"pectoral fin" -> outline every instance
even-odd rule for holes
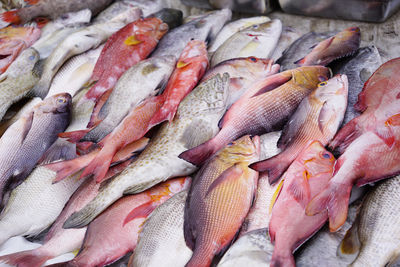
[[[227,169],[211,184],[206,193],[205,196],[206,197],[214,190],[220,186],[224,185],[226,183],[232,182],[238,179],[242,176],[243,172],[243,168],[238,164],[236,164]]]

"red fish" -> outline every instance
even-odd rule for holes
[[[321,143],[317,141],[311,141],[295,160],[285,173],[276,193],[277,198],[272,201],[273,206],[269,228],[269,232],[271,239],[275,244],[270,266],[291,266],[295,267],[295,262],[292,253],[302,244],[322,227],[325,223],[328,217],[326,212],[311,216],[305,215],[305,208],[310,199],[321,191],[328,182],[332,175],[335,159],[333,155],[325,149]]]
[[[32,45],[35,41],[39,39],[41,33],[40,29],[32,27],[11,27],[12,26],[0,30],[0,74],[6,71],[9,66],[21,52]]]
[[[321,81],[327,80],[329,73],[327,68],[320,66],[313,66],[311,67],[302,67],[280,73],[270,76],[263,80],[259,81],[249,90],[235,103],[231,107],[224,116],[221,124],[222,129],[216,136],[205,143],[182,153],[179,157],[196,165],[200,165],[213,154],[231,141],[246,134],[250,134],[255,135],[269,132],[279,130],[292,114],[305,96],[312,92]]]

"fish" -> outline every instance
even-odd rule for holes
[[[132,8],[123,13],[106,23],[96,24],[88,26],[72,33],[65,38],[43,62],[43,68],[40,79],[36,84],[33,89],[39,96],[44,97],[47,93],[53,79],[57,72],[67,60],[73,56],[77,55],[92,49],[96,48],[108,39],[113,34],[122,28],[127,24],[139,18],[141,14],[140,10],[136,8]]]
[[[251,206],[257,186],[258,173],[248,168],[249,164],[259,159],[260,149],[260,140],[257,135],[252,139],[247,135],[235,141],[221,150],[204,164],[195,177],[187,198],[184,215],[184,235],[186,243],[193,252],[192,256],[186,265],[187,267],[196,266],[210,266],[215,255],[224,250],[231,242],[240,228]],[[242,197],[237,198],[238,194]]]
[[[92,74],[95,64],[97,60],[100,55],[103,45],[91,50],[71,58],[63,65],[54,77],[48,92],[46,96],[47,97],[60,93],[66,92],[74,96],[89,80]]]
[[[300,66],[326,65],[336,59],[342,57],[350,55],[354,53],[358,49],[360,45],[361,37],[360,29],[357,27],[350,27],[323,41],[313,48],[314,49],[303,58],[294,63]]]
[[[305,213],[306,206],[311,199],[321,191],[331,178],[336,158],[318,141],[310,141],[282,177],[282,182],[278,187],[276,196],[273,200],[273,204],[271,218],[269,225],[269,233],[271,240],[275,247],[271,260],[270,266],[295,266],[295,261],[292,253],[324,225],[328,218],[327,211],[313,216],[307,216]]]
[[[161,10],[151,14],[147,17],[154,17],[158,18],[162,21],[168,25],[169,30],[171,30],[181,25],[182,23],[183,13],[181,10],[172,8],[163,8]]]
[[[227,95],[229,75],[218,76],[197,86],[181,103],[178,109],[175,119],[170,124],[163,124],[144,151],[139,156],[137,160],[130,165],[120,175],[116,177],[102,190],[98,196],[81,210],[70,217],[66,222],[64,227],[69,228],[82,227],[86,225],[106,208],[125,194],[135,194],[143,191],[171,177],[190,175],[197,170],[196,166],[178,158],[179,153],[187,149],[195,146],[203,142],[216,134],[218,130],[217,124],[225,111]]]
[[[151,55],[153,57],[162,57],[167,55],[171,55],[178,59],[182,53],[188,42],[194,39],[201,41],[209,41],[214,39],[225,23],[231,19],[232,13],[229,9],[223,9],[221,10],[211,12],[169,31],[160,41],[157,47]]]
[[[294,112],[302,100],[317,87],[320,82],[326,80],[329,74],[327,68],[320,66],[302,67],[272,75],[252,85],[252,88],[245,93],[240,99],[231,106],[224,116],[220,124],[221,129],[217,135],[211,139],[197,147],[186,151],[179,155],[180,158],[198,166],[200,165],[213,154],[231,141],[246,134],[256,135],[270,132],[280,130]]]
[[[45,100],[35,106],[32,111],[22,117],[6,130],[0,140],[0,194],[1,204],[4,206],[7,196],[7,192],[13,189],[21,183],[30,173],[45,152],[53,143],[57,138],[57,134],[65,130],[70,120],[71,96],[68,94],[59,94]]]
[[[81,183],[78,189],[74,192],[62,211],[45,236],[43,245],[35,249],[10,254],[0,257],[0,262],[4,262],[8,264],[20,266],[40,267],[48,260],[63,254],[77,250],[81,247],[86,233],[86,228],[74,229],[63,229],[62,226],[66,219],[75,211],[82,207],[96,196],[101,185],[93,180],[88,179]],[[112,177],[124,169],[132,160],[128,160],[113,167],[106,175]]]
[[[248,57],[252,56],[262,58],[269,58],[272,54],[278,42],[282,29],[282,22],[276,18],[272,20],[261,24],[257,24],[244,29],[236,33],[226,40],[214,53],[211,60],[211,66],[215,66],[219,63],[229,59],[241,57]]]
[[[332,69],[334,74],[343,74],[347,75],[349,83],[349,91],[347,108],[343,120],[342,125],[346,124],[354,118],[360,115],[360,113],[354,107],[358,99],[358,95],[362,90],[364,84],[368,79],[377,69],[382,63],[380,55],[377,48],[372,45],[365,47],[359,48],[353,56],[337,60],[333,62]]]
[[[39,79],[39,75],[33,70],[36,63],[39,59],[39,55],[37,51],[33,48],[28,48],[22,52],[20,56],[11,64],[7,71],[0,76],[0,120],[1,120],[10,106],[29,94],[35,95],[31,90],[32,88]]]
[[[131,9],[132,7],[136,6],[133,2],[128,0],[129,1],[115,1],[102,11],[96,16],[94,17],[92,22],[95,24],[100,23],[105,23],[109,21],[115,17],[121,14],[127,10],[127,9]]]
[[[273,74],[276,74],[279,70],[279,65],[273,63],[273,61],[268,59],[262,59],[254,57],[247,57],[245,58],[237,58],[224,61],[218,64],[207,71],[202,80],[205,81],[213,77],[218,74],[222,75],[222,74],[226,72],[230,75],[230,81],[228,101],[227,110],[249,89],[251,85],[257,81],[267,77]]]
[[[265,13],[270,9],[268,2],[266,2],[262,0],[229,0],[209,0],[209,4],[214,8],[229,8],[238,12],[245,12],[258,14]],[[185,0],[188,1],[193,1],[191,0]]]
[[[184,239],[183,229],[184,219],[184,208],[188,193],[188,190],[183,190],[172,197],[153,211],[147,218],[139,235],[139,239],[136,247],[129,261],[128,267],[138,266],[157,267],[161,266],[168,267],[184,267],[192,255],[192,251],[187,246]]]
[[[94,16],[98,13],[112,2],[112,0],[90,0],[80,1],[74,0],[70,1],[62,0],[40,0],[34,2],[34,4],[14,10],[11,10],[0,14],[0,28],[3,28],[11,23],[16,24],[24,24],[28,22],[37,17],[49,17],[55,19],[61,15],[68,12],[75,12],[86,8],[90,9]]]
[[[146,218],[154,209],[177,193],[188,188],[190,184],[190,178],[185,177],[183,178],[178,178],[167,181],[149,190],[139,194],[126,196],[117,201],[100,215],[88,226],[84,244],[76,257],[69,263],[65,266],[103,266],[112,263],[129,252],[135,249],[137,242],[139,233]]]
[[[265,16],[259,16],[257,17],[243,18],[229,23],[224,26],[213,41],[210,44],[208,50],[209,53],[213,53],[228,39],[234,34],[251,26],[264,23],[270,21],[270,18],[269,18]]]
[[[294,28],[286,26],[282,27],[282,32],[277,45],[274,51],[270,57],[272,60],[277,61],[283,54],[286,49],[296,40],[301,37],[301,34]]]
[[[122,0],[123,2],[127,2],[132,4],[138,7],[142,10],[143,14],[143,17],[146,17],[159,11],[165,7],[166,7],[167,3],[159,0],[152,1],[144,0]]]
[[[305,147],[310,140],[319,141],[324,146],[328,145],[334,137],[342,122],[347,107],[348,85],[348,80],[346,75],[338,74],[327,81],[321,82],[318,86],[308,97],[304,98],[283,129],[282,135],[278,143],[279,148],[283,150],[280,154],[272,158],[252,164],[250,168],[260,172],[267,172],[269,181],[272,184],[278,181],[281,176],[287,169]]]
[[[306,212],[311,215],[328,210],[330,230],[335,232],[346,220],[350,192],[353,184],[360,186],[399,174],[400,170],[398,163],[400,159],[400,115],[400,103],[397,97],[400,93],[398,79],[400,57],[383,64],[368,80],[359,96],[359,105],[366,108],[362,114],[351,121],[342,128],[330,144],[331,149],[338,149],[342,153],[336,162],[334,175],[324,190],[309,203]]]
[[[338,254],[343,258],[352,258],[351,266],[389,266],[397,258],[399,253],[398,249],[400,245],[398,240],[399,232],[396,228],[398,219],[397,204],[399,195],[400,183],[400,176],[396,176],[377,185],[368,193],[362,205],[355,222],[347,232],[338,249]]]
[[[4,73],[10,65],[22,51],[31,46],[35,41],[39,39],[41,33],[40,29],[33,27],[7,27],[0,30],[0,57],[1,55],[0,64],[0,73]]]

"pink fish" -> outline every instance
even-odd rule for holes
[[[328,217],[326,212],[321,213],[313,216],[306,216],[305,209],[308,201],[322,190],[332,176],[335,159],[333,155],[325,149],[321,143],[317,141],[312,141],[299,155],[282,177],[283,179],[277,190],[276,199],[274,199],[271,218],[269,226],[269,232],[271,239],[275,244],[270,266],[291,266],[295,267],[295,262],[292,253],[302,244],[324,225]]]

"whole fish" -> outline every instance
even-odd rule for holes
[[[32,27],[8,27],[6,28],[0,29],[0,57],[1,55],[0,64],[0,73],[4,73],[10,65],[22,51],[31,46],[35,41],[39,39],[41,33],[40,29]]]
[[[78,255],[66,266],[103,266],[112,263],[129,252],[135,249],[138,239],[139,232],[147,216],[157,207],[175,194],[190,187],[190,178],[176,178],[161,184],[145,192],[138,194],[124,197],[112,205],[93,221],[88,227],[84,243]]]
[[[274,20],[251,26],[240,31],[233,35],[222,44],[215,52],[211,60],[211,66],[215,66],[219,63],[229,59],[241,57],[248,57],[252,56],[262,58],[269,58],[272,54],[278,42],[282,29],[282,24],[280,20],[274,18]]]
[[[236,20],[225,25],[221,30],[216,37],[212,42],[209,47],[208,50],[209,53],[213,53],[228,39],[234,34],[251,26],[264,23],[270,21],[269,17],[264,16],[261,16],[257,17],[253,17]]]
[[[27,114],[9,127],[0,140],[0,197],[3,207],[5,203],[5,194],[21,183],[30,173],[44,153],[53,143],[57,138],[57,134],[65,130],[70,120],[71,96],[68,94],[59,94],[45,100],[34,107],[32,111]]]
[[[54,77],[48,92],[47,97],[60,93],[66,92],[74,96],[89,80],[91,76],[96,62],[99,56],[103,46],[99,46],[98,48],[90,50],[84,53],[73,57],[66,62],[60,69]]]
[[[229,75],[222,76],[218,75],[212,79],[197,86],[181,103],[178,109],[176,117],[171,123],[162,125],[161,129],[151,140],[149,144],[146,148],[139,156],[137,161],[132,164],[122,173],[111,181],[100,193],[97,197],[80,211],[72,215],[66,222],[64,227],[68,228],[81,227],[86,225],[106,208],[125,194],[141,192],[171,177],[188,175],[194,172],[197,168],[193,165],[185,161],[178,158],[179,153],[187,149],[195,146],[215,135],[218,130],[217,124],[225,111]]]
[[[347,76],[338,74],[329,80],[319,84],[317,89],[302,101],[283,129],[283,133],[278,143],[279,148],[283,150],[280,154],[272,158],[252,164],[249,168],[262,172],[267,172],[269,181],[272,184],[276,182],[305,147],[309,141],[315,140],[320,142],[324,147],[333,139],[342,122],[347,105],[348,87],[348,83]]]
[[[179,157],[188,161],[196,165],[201,165],[206,159],[231,141],[246,134],[256,135],[278,130],[283,126],[303,99],[305,97],[314,90],[321,81],[326,80],[329,72],[327,68],[320,66],[302,67],[273,75],[259,81],[238,100],[225,114],[221,124],[221,131],[213,138],[197,147],[184,152]]]
[[[112,0],[85,0],[81,1],[75,0],[41,0],[37,1],[34,1],[34,4],[15,10],[8,11],[0,14],[0,28],[3,28],[11,23],[19,23],[24,24],[28,22],[37,17],[49,17],[54,19],[65,13],[78,11],[86,8],[90,9],[95,16],[98,13],[112,2]]]
[[[68,59],[75,55],[77,55],[97,47],[104,42],[113,34],[122,28],[128,23],[134,21],[140,17],[141,11],[137,8],[128,9],[125,13],[114,18],[110,21],[106,23],[101,23],[92,25],[74,32],[64,39],[54,50],[49,57],[44,60],[43,65],[43,70],[40,79],[33,89],[36,92],[42,96],[42,97],[46,95],[50,86],[54,76],[57,72]]]
[[[334,156],[324,148],[324,146],[318,141],[311,141],[298,156],[283,176],[283,179],[277,190],[278,192],[274,200],[269,228],[270,237],[275,246],[270,266],[295,266],[295,262],[292,253],[324,225],[328,217],[326,212],[321,213],[313,216],[306,216],[305,211],[307,203],[322,190],[332,176],[335,160]]]
[[[370,77],[359,96],[359,105],[366,108],[363,114],[355,118],[342,128],[330,145],[334,149],[338,147],[343,154],[339,157],[335,166],[335,174],[323,191],[310,202],[307,208],[307,214],[314,214],[328,210],[331,231],[337,230],[346,220],[350,192],[353,185],[362,186],[398,174],[400,170],[398,162],[400,158],[400,101],[397,97],[400,93],[399,79],[400,67],[400,58],[396,58],[385,63]]]
[[[153,57],[157,56],[162,57],[167,55],[171,55],[178,59],[188,42],[193,39],[200,40],[200,41],[213,40],[226,22],[231,19],[232,13],[229,9],[224,9],[222,10],[214,11],[209,13],[174,29],[167,33],[160,41],[156,49],[152,54]]]
[[[74,251],[80,248],[83,242],[87,228],[73,229],[63,229],[62,226],[66,219],[75,211],[80,209],[96,196],[101,185],[92,180],[85,180],[74,193],[46,235],[44,240],[44,244],[36,249],[19,252],[0,257],[0,262],[5,262],[14,265],[19,266],[40,267],[48,260],[63,254]],[[123,170],[130,161],[127,161],[113,167],[107,175],[111,177]]]
[[[220,63],[208,70],[202,80],[205,81],[213,77],[218,74],[223,75],[223,73],[228,73],[230,77],[229,93],[227,109],[241,97],[256,81],[261,80],[273,74],[276,74],[279,70],[279,65],[273,64],[273,61],[268,59],[261,59],[254,57],[248,57],[246,58],[237,58],[228,60]]]
[[[158,41],[168,30],[168,25],[156,18],[140,19],[130,23],[112,35],[107,41],[96,64],[96,65],[89,83],[96,82],[86,95],[87,99],[97,99],[107,91],[113,88],[116,84],[118,80],[128,69],[147,57],[157,45]]]
[[[258,173],[248,168],[249,164],[259,159],[260,149],[260,138],[257,136],[252,139],[248,136],[244,136],[221,150],[204,165],[199,171],[195,178],[189,193],[185,208],[184,221],[184,233],[186,244],[193,250],[193,254],[186,266],[210,266],[214,256],[220,252],[229,245],[240,228],[251,206],[257,185]]]
[[[400,245],[399,240],[400,233],[396,226],[399,219],[398,207],[400,183],[400,175],[389,180],[383,182],[378,185],[369,192],[362,205],[356,221],[346,234],[338,250],[339,255],[355,259],[350,266],[389,266],[399,254],[399,250]]]
[[[281,35],[278,41],[278,43],[273,53],[270,57],[272,60],[277,61],[283,54],[286,49],[296,40],[301,37],[300,33],[296,31],[297,30],[291,27],[284,27],[283,26]]]
[[[82,137],[82,141],[100,142],[106,136],[113,131],[129,112],[132,109],[145,99],[156,94],[161,86],[167,83],[168,79],[172,72],[175,60],[172,56],[167,57],[154,57],[144,60],[133,66],[123,74],[108,98],[106,103],[103,105],[98,113],[94,112],[88,125],[89,127],[96,126],[92,130],[88,130],[88,133]],[[85,95],[86,98],[93,88]]]
[[[183,230],[184,220],[184,208],[188,193],[188,189],[176,194],[164,203],[158,207],[149,215],[144,224],[141,232],[139,236],[139,240],[134,252],[129,261],[129,267],[138,266],[157,267],[161,266],[168,267],[184,267],[192,255],[192,251],[187,246],[185,242]]]
[[[349,83],[349,91],[347,108],[344,117],[342,125],[346,125],[349,121],[361,114],[355,110],[354,106],[358,100],[358,96],[362,89],[365,83],[368,79],[376,70],[382,63],[380,55],[376,47],[374,46],[369,46],[367,47],[359,48],[353,57],[341,59],[334,62],[332,67],[334,74],[343,74],[347,75]]]
[[[360,29],[357,27],[352,27],[346,29],[327,39],[321,42],[309,53],[303,58],[294,63],[300,66],[326,65],[332,61],[343,56],[347,56],[352,54],[359,48],[361,39],[360,33]]]

